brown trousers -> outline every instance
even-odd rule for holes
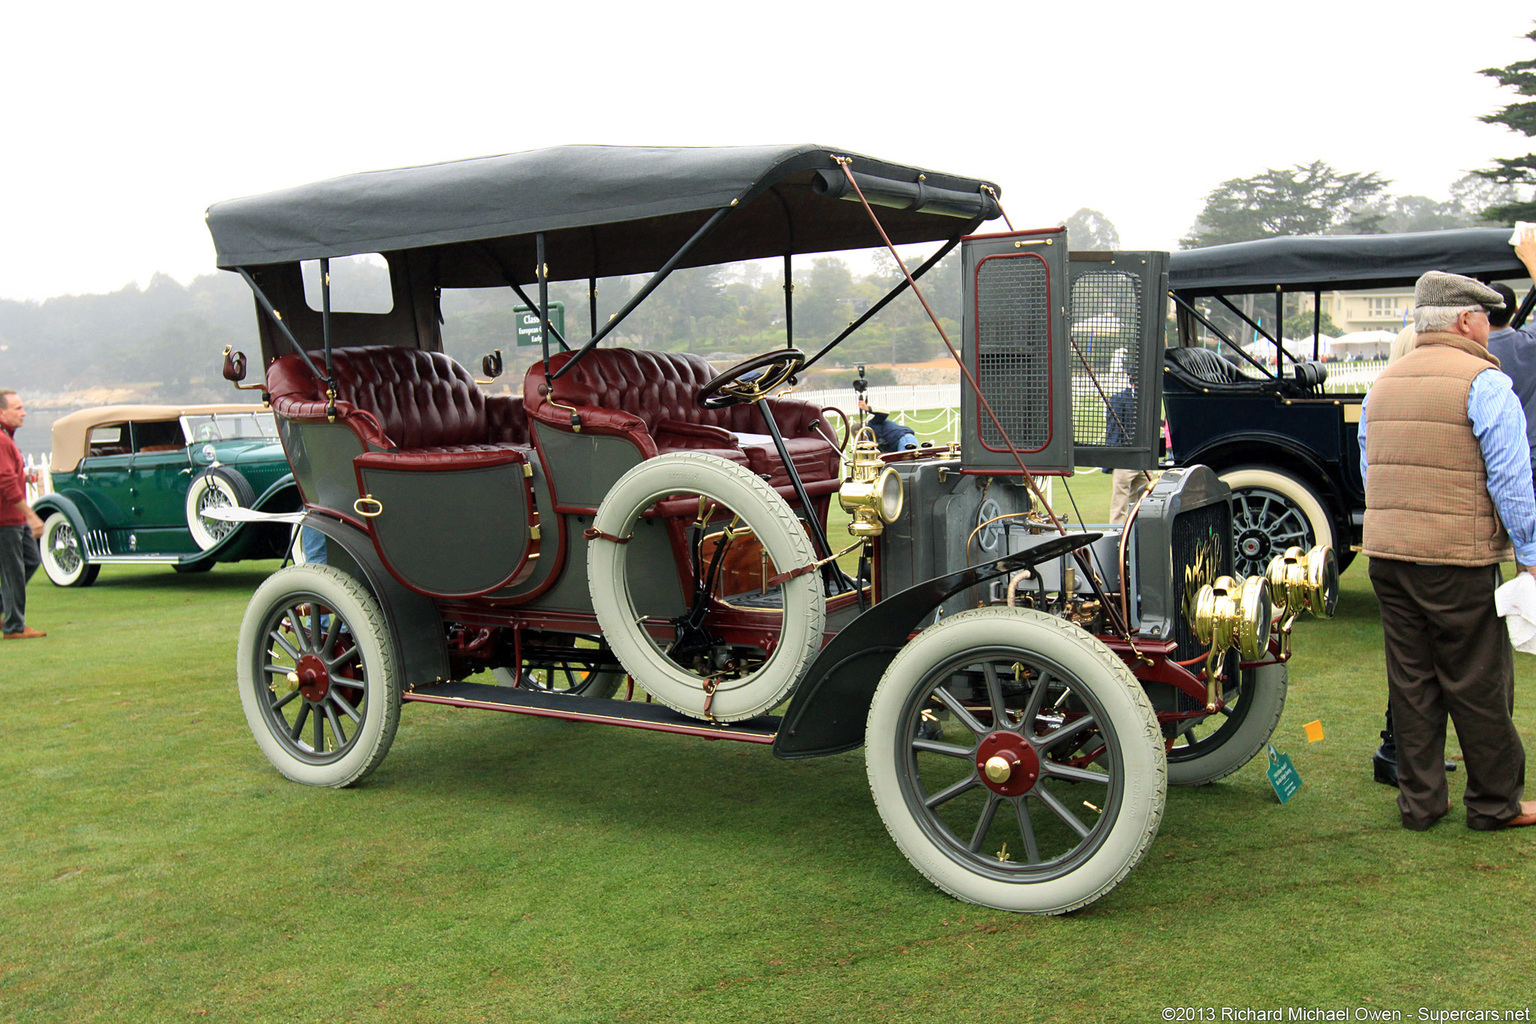
[[[1448,786],[1443,762],[1447,716],[1454,723],[1463,754],[1466,777],[1465,805],[1469,824],[1495,827],[1519,813],[1525,766],[1523,746],[1511,718],[1514,700],[1513,653],[1504,623],[1495,611],[1493,593],[1501,581],[1499,566],[1468,567],[1411,563],[1372,557],[1368,572],[1380,605],[1390,700],[1398,751],[1399,807],[1405,825],[1425,826],[1448,812]]]

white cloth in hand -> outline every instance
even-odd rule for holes
[[[1497,588],[1495,592],[1495,604],[1497,613],[1505,619],[1512,644],[1517,651],[1536,654],[1536,576],[1521,570],[1513,579]]]

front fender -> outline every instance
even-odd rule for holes
[[[953,594],[1061,556],[1101,538],[1101,533],[1077,533],[1069,535],[1045,535],[1017,552],[987,563],[930,579],[898,593],[864,611],[824,647],[796,688],[773,744],[774,755],[784,759],[808,758],[843,752],[863,745],[867,711],[884,671],[924,618]]]
[[[75,531],[83,546],[87,532],[97,527],[95,518],[89,514],[88,506],[83,506],[64,494],[57,492],[51,492],[36,499],[31,505],[40,518],[46,519],[49,514],[56,511],[64,515]]]
[[[293,475],[290,471],[267,488],[252,504],[253,509],[265,511],[270,510],[282,512],[302,510],[303,504]],[[280,506],[274,510],[271,506]]]
[[[441,616],[433,599],[405,588],[383,565],[369,536],[354,526],[328,516],[309,512],[301,525],[320,531],[327,539],[327,562],[361,581],[377,600],[385,617],[388,636],[399,656],[403,688],[448,680],[450,671]]]

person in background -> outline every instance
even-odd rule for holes
[[[875,410],[864,397],[860,395],[858,402],[860,413],[868,415],[867,425],[874,431],[880,452],[898,452],[917,448],[917,440],[914,431],[902,424],[890,419],[887,412]]]
[[[1490,286],[1504,299],[1504,309],[1491,311],[1489,315],[1491,327],[1488,337],[1488,351],[1499,360],[1499,369],[1509,376],[1526,416],[1528,446],[1531,450],[1533,479],[1536,479],[1536,328],[1528,324],[1517,330],[1509,326],[1517,307],[1516,295],[1507,284],[1497,283]],[[1530,241],[1524,253],[1518,245],[1516,251],[1532,277],[1536,280],[1536,241]]]
[[[1367,499],[1362,550],[1370,558],[1369,575],[1380,606],[1391,709],[1397,749],[1398,807],[1404,828],[1425,831],[1450,811],[1444,756],[1447,718],[1455,724],[1467,774],[1464,802],[1469,827],[1478,831],[1536,825],[1536,801],[1523,801],[1525,750],[1513,723],[1513,651],[1493,598],[1501,579],[1500,563],[1514,556],[1536,576],[1536,495],[1532,489],[1524,414],[1509,382],[1487,351],[1488,309],[1503,307],[1499,294],[1469,277],[1432,271],[1420,277],[1415,290],[1416,347],[1382,372],[1364,399],[1359,429],[1360,463]]]
[[[1127,520],[1131,503],[1150,483],[1151,475],[1142,470],[1116,468],[1112,472],[1111,495],[1109,518],[1110,525],[1122,525]],[[1127,386],[1110,397],[1104,444],[1111,447],[1128,444],[1135,422],[1135,391],[1133,386]]]
[[[37,540],[43,533],[43,522],[26,501],[27,469],[13,436],[25,420],[25,410],[21,399],[13,389],[0,389],[0,637],[6,640],[40,638],[47,634],[25,625],[26,585],[41,563]]]

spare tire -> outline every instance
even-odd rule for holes
[[[590,597],[604,638],[626,671],[648,694],[684,715],[727,722],[749,719],[773,709],[795,685],[812,657],[821,649],[826,604],[820,572],[806,572],[763,589],[781,591],[776,604],[780,626],[771,646],[729,671],[700,673],[678,659],[672,645],[655,638],[644,623],[656,581],[634,577],[629,566],[630,545],[621,539],[630,537],[643,514],[661,499],[696,495],[720,509],[734,513],[741,526],[737,534],[759,544],[778,574],[803,568],[817,561],[802,523],[775,490],[748,470],[717,456],[699,452],[674,452],[648,459],[626,472],[612,487],[597,510],[587,559]],[[711,615],[721,611],[712,603]]]
[[[206,469],[193,478],[189,487],[185,504],[187,524],[192,538],[202,551],[217,545],[241,524],[210,517],[205,513],[211,509],[236,506],[249,508],[254,501],[254,491],[248,481],[237,471],[227,467],[215,466]]]

